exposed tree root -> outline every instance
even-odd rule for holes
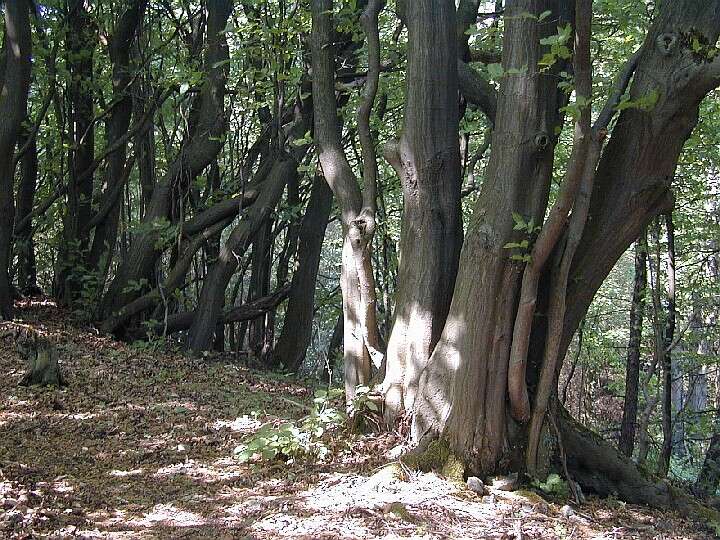
[[[615,496],[628,503],[641,504],[656,508],[675,510],[682,515],[700,517],[707,522],[714,521],[720,523],[720,513],[703,505],[690,495],[662,480],[658,479],[643,471],[631,460],[602,438],[573,419],[566,411],[562,410],[557,421],[567,456],[567,465],[573,480],[579,483],[584,490],[604,497]]]

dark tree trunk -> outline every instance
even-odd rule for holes
[[[82,285],[82,274],[90,240],[86,225],[91,220],[94,176],[86,173],[93,165],[95,149],[94,110],[94,81],[93,64],[94,50],[97,44],[97,28],[83,0],[70,0],[68,4],[68,22],[69,26],[66,63],[70,79],[68,90],[70,131],[69,176],[67,192],[67,209],[64,219],[63,238],[56,271],[54,293],[59,302],[69,306],[79,298]]]
[[[523,264],[510,258],[512,253],[504,247],[509,242],[522,240],[514,230],[513,212],[539,225],[545,215],[555,147],[554,126],[560,125],[559,108],[562,102],[554,73],[537,71],[538,61],[545,52],[539,40],[557,31],[557,26],[572,21],[572,2],[549,0],[515,2],[507,7],[503,55],[503,69],[518,69],[523,73],[503,78],[499,95],[491,155],[482,189],[467,231],[451,306],[442,335],[420,380],[420,391],[414,407],[413,437],[421,442],[442,436],[472,470],[491,474],[506,457],[507,419],[506,413],[507,379],[510,344]],[[541,23],[520,15],[528,12],[538,15],[548,9],[553,13],[553,23]]]
[[[344,318],[341,311],[338,317],[331,336],[325,355],[326,365],[320,367],[322,373],[321,377],[323,381],[332,382],[335,373],[340,359],[342,358],[344,330]]]
[[[264,222],[258,229],[254,237],[252,245],[251,268],[251,274],[248,301],[267,296],[270,290],[270,283],[272,266],[273,248],[274,244],[272,235],[273,223],[272,215],[268,215]],[[248,341],[249,348],[256,359],[263,361],[271,351],[272,345],[269,341],[272,329],[269,324],[268,316],[265,312],[261,317],[250,322]]]
[[[666,477],[669,471],[673,445],[673,371],[672,367],[673,361],[673,356],[672,352],[676,321],[676,302],[675,253],[674,226],[671,212],[667,212],[665,218],[667,237],[667,258],[666,262],[667,282],[667,316],[662,334],[663,338],[660,344],[661,349],[659,353],[662,363],[663,390],[662,407],[662,425],[663,439],[661,453],[659,458],[658,473],[659,477]]]
[[[113,73],[112,79],[113,89],[113,108],[106,125],[107,148],[117,144],[128,132],[133,111],[133,100],[131,91],[130,51],[142,19],[147,0],[130,0],[125,11],[120,18],[109,41],[108,47]],[[113,256],[116,243],[122,199],[122,186],[129,175],[127,170],[126,143],[122,143],[117,150],[109,155],[105,174],[104,191],[100,199],[100,209],[106,205],[110,208],[103,219],[95,227],[91,250],[87,258],[87,270],[97,273],[98,283],[102,289]]]
[[[106,294],[102,311],[105,318],[138,297],[143,291],[127,291],[128,283],[146,279],[151,273],[162,248],[157,245],[162,227],[150,227],[150,225],[161,225],[172,220],[172,209],[173,193],[185,193],[193,179],[205,169],[215,158],[222,147],[227,123],[224,107],[229,54],[225,31],[233,4],[231,0],[214,0],[207,3],[207,37],[204,54],[205,81],[194,104],[189,118],[190,132],[188,139],[184,141],[176,158],[168,167],[166,174],[153,188],[152,195],[142,223],[148,228],[135,236],[127,254]]]
[[[14,153],[22,122],[26,115],[31,72],[31,55],[32,49],[29,13],[29,2],[25,0],[18,0],[14,2],[5,2],[5,46],[3,50],[5,61],[4,76],[0,84],[0,162],[0,319],[11,319],[13,314],[12,295],[9,271],[13,239],[14,217]]]
[[[523,467],[513,460],[515,452],[523,452],[522,432],[506,416],[508,349],[517,303],[519,273],[504,246],[519,239],[513,235],[512,211],[539,224],[545,212],[552,157],[554,126],[558,126],[557,108],[560,103],[553,76],[533,72],[541,53],[537,44],[544,33],[555,33],[558,20],[571,20],[568,2],[513,2],[507,6],[502,67],[528,72],[502,78],[488,171],[463,248],[453,299],[443,334],[421,378],[420,391],[415,406],[413,437],[422,444],[441,437],[472,470],[487,474],[500,469]],[[563,360],[568,346],[593,297],[614,264],[654,216],[669,209],[669,189],[682,147],[696,124],[700,102],[720,81],[720,61],[698,62],[684,37],[693,31],[714,44],[720,30],[720,0],[663,2],[640,53],[628,65],[619,96],[633,73],[631,99],[657,94],[657,102],[651,110],[627,109],[621,113],[599,163],[590,200],[589,216],[573,259],[565,297],[566,308],[557,360]],[[618,454],[610,452],[608,460],[598,461],[598,475],[626,474],[612,465]],[[537,14],[550,9],[554,20],[547,26],[520,15],[528,12]],[[601,132],[613,115],[617,97],[612,97],[601,117]],[[528,381],[536,380],[539,363],[529,361]],[[538,316],[536,333],[543,335],[543,316]],[[647,502],[657,503],[658,499],[648,496]]]
[[[20,162],[21,178],[17,196],[16,223],[30,215],[33,209],[37,181],[38,167],[37,142],[35,137],[25,132],[19,140],[18,146],[22,147],[27,144],[27,149],[23,155]],[[37,293],[37,271],[32,226],[32,219],[22,230],[15,230],[15,251],[17,255],[17,277],[18,289],[24,294]]]
[[[215,328],[221,314],[224,303],[226,289],[238,265],[238,256],[246,251],[258,230],[267,220],[279,201],[291,175],[297,175],[297,161],[289,156],[282,156],[277,159],[267,177],[257,187],[259,194],[257,200],[248,210],[243,219],[235,228],[222,248],[217,260],[210,270],[203,284],[194,321],[188,335],[188,347],[195,352],[207,350],[212,341]]]
[[[625,456],[632,456],[634,448],[637,421],[639,380],[641,357],[642,329],[647,278],[647,253],[646,242],[642,238],[635,243],[635,268],[633,293],[630,314],[630,334],[627,353],[626,374],[626,386],[622,421],[620,430],[619,449]]]
[[[718,424],[718,419],[716,419],[712,437],[704,459],[703,464],[697,479],[694,485],[694,490],[697,495],[704,497],[713,496],[716,492],[720,483],[720,427]]]
[[[283,328],[274,351],[276,362],[293,371],[297,372],[303,362],[312,337],[316,283],[323,243],[328,220],[332,207],[333,194],[323,177],[316,177],[313,182],[312,190],[306,211],[300,226],[297,268],[293,275],[290,295],[283,323]]]
[[[404,15],[409,41],[404,128],[399,143],[386,147],[386,156],[398,173],[403,186],[403,213],[394,322],[388,345],[387,371],[384,384],[386,416],[391,423],[402,410],[412,410],[421,374],[440,337],[450,305],[462,242],[462,227],[460,211],[460,154],[458,134],[459,118],[455,5],[452,1],[415,0],[408,5]]]

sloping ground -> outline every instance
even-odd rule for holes
[[[399,442],[391,437],[368,436],[348,441],[338,439],[335,461],[321,464],[259,465],[240,464],[232,457],[234,448],[262,422],[302,415],[302,409],[292,402],[308,402],[313,390],[285,380],[252,373],[227,359],[196,360],[177,355],[138,350],[97,335],[92,329],[78,327],[49,303],[37,302],[24,305],[18,315],[59,345],[62,367],[71,386],[61,389],[16,387],[23,367],[7,339],[0,346],[0,538],[255,538],[259,539],[390,538],[638,538],[689,539],[711,537],[700,526],[675,516],[610,501],[593,501],[572,513],[531,494],[497,492],[485,499],[435,475],[384,467],[386,451]]]

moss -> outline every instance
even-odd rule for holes
[[[387,512],[391,512],[407,523],[417,524],[417,519],[413,516],[409,512],[402,503],[398,502],[393,502],[387,506]]]
[[[441,470],[441,474],[449,480],[459,483],[464,484],[465,465],[461,460],[451,453],[445,462]]]
[[[438,439],[431,442],[425,450],[420,452],[410,452],[402,457],[401,461],[410,468],[420,470],[424,472],[437,471],[450,480],[462,483],[464,481],[465,465],[450,449],[448,442],[443,439]]]
[[[535,504],[548,503],[545,499],[537,493],[533,491],[527,490],[518,490],[514,492],[517,495],[523,497],[528,500],[531,504]]]
[[[703,504],[697,502],[692,505],[693,514],[700,520],[708,525],[713,524],[720,526],[720,512],[712,508],[703,505]]]

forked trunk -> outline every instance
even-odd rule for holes
[[[508,365],[513,326],[523,263],[518,259],[527,253],[516,253],[505,247],[509,242],[521,243],[528,238],[513,229],[515,222],[512,215],[521,216],[524,222],[542,223],[547,202],[555,142],[555,128],[560,122],[561,95],[557,88],[556,75],[550,71],[538,72],[538,63],[545,51],[539,40],[557,32],[557,26],[572,21],[572,3],[560,0],[519,1],[507,6],[502,68],[520,72],[503,78],[499,95],[491,155],[484,184],[468,227],[450,311],[441,337],[420,380],[420,390],[415,403],[413,437],[421,442],[440,437],[446,438],[452,449],[466,460],[470,470],[492,473],[508,457],[506,404]],[[548,10],[552,13],[552,22],[540,22],[523,14],[539,15]]]
[[[522,267],[510,257],[525,254],[505,248],[510,241],[517,251],[521,236],[513,233],[513,211],[527,224],[532,217],[538,225],[545,214],[559,99],[555,81],[549,73],[537,72],[537,64],[543,52],[538,40],[555,30],[559,20],[572,20],[570,2],[528,1],[507,3],[502,67],[519,71],[503,76],[488,171],[466,236],[450,311],[441,338],[422,377],[413,420],[413,436],[422,446],[439,437],[475,472],[486,474],[509,468],[522,470],[526,443],[523,426],[509,420],[506,411],[508,360]],[[643,47],[624,70],[618,95],[612,97],[600,118],[606,123],[613,116],[617,102],[634,72],[630,93],[631,101],[646,98],[656,102],[650,107],[632,107],[622,111],[598,165],[589,206],[589,216],[575,254],[566,287],[564,324],[548,337],[560,340],[557,359],[562,360],[568,345],[595,294],[614,264],[654,216],[669,209],[669,189],[682,147],[697,122],[699,103],[720,81],[720,61],[700,57],[689,44],[695,35],[702,43],[716,43],[720,29],[720,1],[702,2],[686,0],[663,3]],[[603,450],[604,458],[595,460],[593,475],[619,476],[616,483],[631,486],[637,478],[635,495],[623,489],[622,496],[655,504],[673,499],[663,486],[655,494],[646,480],[626,461],[619,461],[617,452]],[[526,383],[531,397],[535,394],[542,351],[546,340],[545,297],[540,293],[534,321]],[[569,460],[582,470],[581,453],[590,451],[577,425],[564,421],[556,407],[554,413]],[[532,19],[526,13],[537,14],[550,10],[552,23]],[[538,290],[546,290],[551,281],[546,269]],[[580,478],[592,486],[589,475]],[[557,438],[551,429],[549,439]]]

